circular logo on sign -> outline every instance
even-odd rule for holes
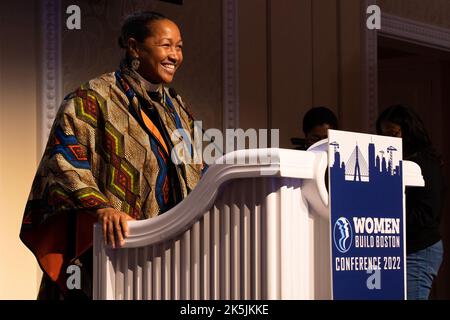
[[[341,217],[335,222],[333,230],[333,237],[334,243],[339,252],[344,253],[348,252],[351,247],[352,243],[353,233],[351,225],[349,221],[345,217]]]

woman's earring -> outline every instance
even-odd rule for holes
[[[134,71],[137,71],[140,65],[140,60],[139,62],[138,58],[133,58],[131,62],[131,66]]]

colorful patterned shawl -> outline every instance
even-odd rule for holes
[[[119,71],[101,76],[90,81],[65,98],[56,116],[44,154],[37,171],[24,214],[20,236],[21,240],[35,255],[46,276],[58,284],[62,293],[66,293],[67,266],[73,263],[92,246],[93,225],[97,220],[95,213],[98,208],[112,207],[127,213],[136,219],[147,219],[163,213],[178,203],[195,187],[201,176],[201,165],[173,165],[169,154],[171,147],[179,142],[179,138],[171,140],[172,132],[183,127],[193,138],[193,119],[182,104],[180,97],[171,99],[166,88],[160,87],[157,102],[150,98],[137,74],[122,65]],[[159,135],[143,123],[143,108],[152,109],[155,116],[150,120],[161,120],[159,127],[165,129]],[[166,141],[161,141],[161,137],[166,137]]]

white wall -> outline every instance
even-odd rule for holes
[[[19,233],[23,212],[36,168],[37,159],[36,116],[36,27],[34,1],[18,0],[0,2],[0,103],[0,245],[0,299],[35,299],[37,294],[40,272],[32,254],[19,240]]]

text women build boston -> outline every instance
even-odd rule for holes
[[[401,244],[400,233],[400,219],[388,218],[360,218],[354,217],[353,221],[354,223],[355,235],[354,242],[356,248],[399,248]]]

